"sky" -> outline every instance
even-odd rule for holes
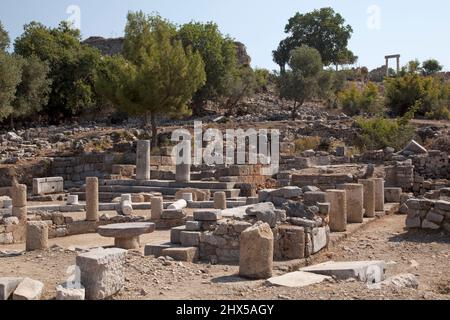
[[[289,18],[297,12],[305,13],[323,7],[331,7],[341,14],[353,28],[354,32],[348,46],[359,58],[357,66],[366,66],[372,69],[384,64],[384,55],[401,54],[401,64],[416,58],[421,61],[431,58],[437,58],[444,66],[445,70],[450,70],[450,42],[447,38],[450,31],[450,20],[447,15],[450,10],[450,2],[446,0],[341,0],[330,1],[312,0],[152,0],[0,0],[0,20],[13,39],[22,33],[24,24],[34,20],[53,27],[63,20],[73,21],[80,26],[83,39],[92,36],[115,37],[122,36],[128,11],[142,10],[147,13],[155,12],[177,24],[182,24],[193,20],[201,22],[215,21],[222,32],[245,44],[251,57],[253,66],[273,70],[279,68],[273,63],[271,53],[286,36],[284,28]],[[395,66],[394,60],[390,66]]]

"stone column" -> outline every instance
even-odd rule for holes
[[[48,226],[46,222],[40,221],[33,221],[27,223],[26,247],[26,251],[43,250],[48,249]]]
[[[136,165],[136,179],[139,180],[143,180],[147,181],[150,180],[150,147],[151,149],[150,141],[146,140],[141,140],[137,142]]]
[[[226,194],[225,192],[215,192],[214,195],[214,208],[217,209],[223,210],[227,209],[227,205]]]
[[[99,206],[98,183],[98,177],[87,177],[86,180],[86,221],[99,221]]]
[[[386,76],[389,76],[389,60],[390,59],[386,58]]]
[[[13,239],[15,243],[22,243],[26,241],[26,235],[27,213],[27,186],[25,185],[16,184],[11,187],[12,209],[12,215],[18,218],[20,224],[14,229],[13,234]]]
[[[373,180],[367,179],[366,180],[362,179],[358,181],[358,182],[364,186],[364,201],[365,217],[366,217],[370,218],[375,217],[375,183]]]
[[[330,202],[330,213],[329,217],[330,223],[329,222],[331,232],[345,232],[347,228],[347,211],[346,190],[326,190],[326,199],[329,204]]]
[[[186,143],[187,144],[184,144],[180,154],[177,155],[178,159],[176,159],[176,169],[175,178],[177,182],[190,182],[191,180],[191,145]],[[183,152],[187,152],[184,155]]]
[[[347,223],[363,223],[364,210],[363,205],[364,188],[362,184],[343,184],[338,186],[338,190],[346,190],[347,219]]]
[[[163,197],[152,197],[151,202],[151,219],[154,220],[160,220],[164,209],[163,204]]]
[[[373,178],[372,180],[374,181],[375,185],[375,211],[378,212],[384,212],[384,179],[382,178]]]

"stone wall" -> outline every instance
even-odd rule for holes
[[[63,177],[66,187],[73,185],[79,185],[85,182],[86,177],[94,177],[105,178],[111,174],[113,164],[120,159],[113,154],[87,154],[83,155],[70,157],[63,157],[53,158],[50,168],[50,175]]]
[[[411,229],[444,230],[450,233],[450,202],[442,200],[418,199],[409,199],[406,203],[408,215],[406,221],[406,228]]]
[[[449,157],[448,153],[437,151],[429,151],[428,154],[412,156],[412,162],[415,168],[415,172],[426,179],[450,179],[450,172]]]

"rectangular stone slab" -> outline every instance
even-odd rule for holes
[[[33,181],[33,195],[42,195],[63,192],[64,190],[64,186],[63,177],[49,177],[47,178],[34,178]]]
[[[268,279],[268,282],[273,285],[286,287],[295,288],[305,287],[314,284],[320,283],[328,279],[332,279],[331,277],[313,273],[307,272],[298,271],[296,272],[288,273],[281,276]]]
[[[315,273],[334,277],[340,280],[346,280],[352,278],[362,281],[379,282],[385,280],[385,275],[386,263],[383,261],[373,261],[335,262],[331,261],[320,264],[307,267],[300,269],[302,271]]]

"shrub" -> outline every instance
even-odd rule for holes
[[[402,149],[414,136],[414,128],[409,122],[404,119],[387,119],[379,117],[369,119],[359,118],[356,120],[356,124],[361,130],[361,134],[356,138],[355,145],[361,150],[376,150],[383,149],[387,147],[392,147],[398,150]]]
[[[394,115],[402,116],[406,113],[413,107],[417,107],[417,115],[438,119],[449,119],[450,116],[448,108],[450,99],[450,88],[449,84],[441,80],[430,77],[426,77],[413,73],[408,73],[401,77],[390,78],[385,81],[385,86],[387,105]]]
[[[348,88],[340,92],[339,96],[339,100],[345,113],[350,116],[357,115],[363,113],[375,114],[379,114],[383,112],[383,108],[382,99],[379,93],[378,86],[370,81],[363,89],[359,89],[354,83]]]
[[[295,147],[295,151],[296,153],[300,153],[304,151],[312,149],[313,150],[314,150],[318,149],[321,143],[321,138],[316,136],[312,137],[305,137],[297,139],[294,141]]]

